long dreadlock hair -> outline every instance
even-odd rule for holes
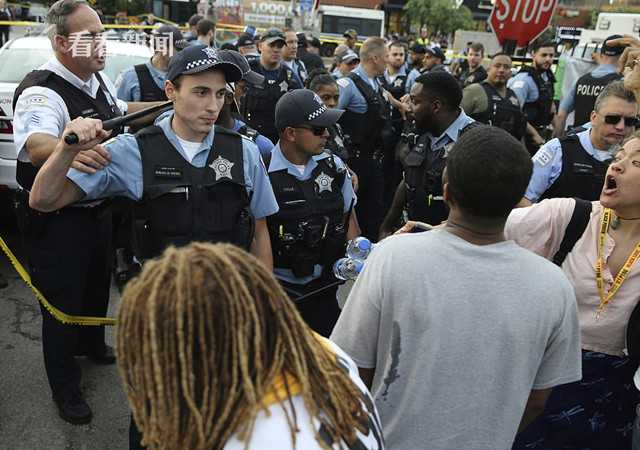
[[[366,416],[358,389],[338,363],[334,354],[318,342],[276,280],[257,259],[234,245],[194,243],[178,249],[170,246],[159,259],[147,261],[139,276],[129,282],[124,292],[118,316],[117,351],[119,369],[135,420],[143,435],[143,443],[151,449],[221,449],[234,433],[248,445],[258,412],[267,408],[262,399],[272,391],[274,380],[292,378],[300,385],[300,394],[311,417],[323,423],[334,443],[355,442],[357,429],[366,433]],[[286,398],[280,405],[285,411],[294,447],[298,423],[288,387]],[[316,439],[323,448],[330,448],[316,431]]]

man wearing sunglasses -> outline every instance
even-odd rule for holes
[[[598,200],[610,161],[626,137],[632,133],[637,123],[637,102],[634,94],[624,88],[623,81],[614,81],[605,87],[597,98],[591,116],[591,128],[581,132],[549,141],[533,157],[534,168],[531,180],[526,192],[524,203],[533,202],[546,198],[569,197],[576,197],[592,201]]]
[[[241,101],[241,112],[250,126],[269,139],[274,142],[278,140],[278,133],[274,124],[275,104],[288,91],[302,87],[296,79],[292,70],[283,64],[283,50],[286,44],[286,39],[281,30],[272,27],[263,34],[260,43],[261,58],[250,61],[251,69],[265,77],[264,82],[260,85],[248,84],[246,92]]]
[[[344,254],[346,240],[356,237],[359,232],[353,208],[357,201],[346,166],[340,158],[325,151],[327,140],[330,135],[327,128],[333,126],[345,111],[327,108],[317,94],[310,90],[302,89],[285,94],[276,105],[276,124],[280,138],[269,157],[265,158],[269,176],[280,210],[266,220],[270,231],[274,262],[274,273],[297,306],[304,319],[316,332],[328,337],[340,313],[336,298],[337,286],[332,274],[332,264]]]

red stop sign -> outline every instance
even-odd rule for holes
[[[510,40],[516,41],[518,47],[524,47],[538,37],[548,26],[557,2],[557,0],[496,0],[489,21],[491,26],[501,45]]]

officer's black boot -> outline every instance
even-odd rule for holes
[[[89,406],[84,399],[79,387],[76,386],[54,396],[54,400],[58,408],[59,416],[67,422],[76,425],[89,424],[92,419],[92,412]]]

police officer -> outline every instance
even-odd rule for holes
[[[533,153],[549,137],[548,127],[551,123],[554,112],[554,106],[553,102],[555,78],[551,70],[555,49],[554,43],[539,40],[533,46],[533,66],[522,66],[517,75],[509,80],[508,87],[515,92],[526,116],[528,122],[526,143],[529,151]]]
[[[305,64],[297,58],[298,48],[298,37],[295,31],[287,28],[284,32],[286,43],[282,54],[283,56],[282,63],[292,70],[296,79],[300,86],[304,86],[308,77],[308,73]]]
[[[554,137],[560,136],[564,133],[567,117],[574,110],[574,126],[580,126],[589,122],[596,98],[606,85],[613,81],[621,79],[622,75],[617,72],[618,61],[624,50],[625,46],[608,46],[607,41],[623,37],[620,35],[611,35],[603,42],[598,61],[599,65],[592,71],[580,77],[561,100],[558,113],[554,121]]]
[[[479,122],[499,127],[507,131],[517,139],[521,139],[525,134],[527,122],[516,95],[512,90],[506,87],[507,81],[511,74],[512,61],[508,54],[498,53],[492,58],[488,73],[488,78],[482,82],[469,85],[463,91],[463,97],[461,106],[468,115]]]
[[[410,47],[408,60],[409,66],[409,72],[414,69],[419,71],[423,66],[423,62],[426,52],[426,47],[423,45],[417,43]]]
[[[30,198],[31,206],[42,211],[55,211],[74,201],[122,195],[138,201],[134,214],[134,249],[138,258],[143,260],[159,255],[167,245],[183,245],[195,240],[232,242],[252,252],[269,268],[272,264],[271,250],[265,217],[275,213],[278,208],[257,148],[253,142],[233,132],[214,125],[225,99],[226,83],[241,80],[242,72],[236,64],[221,60],[213,48],[202,46],[190,46],[170,60],[166,88],[167,97],[174,102],[174,112],[154,126],[145,128],[135,135],[125,134],[109,140],[104,147],[112,156],[111,164],[93,174],[85,174],[69,168],[73,155],[109,134],[103,130],[101,121],[89,119],[76,119],[66,127],[64,135],[74,132],[79,136],[80,144],[68,145],[60,139],[48,165],[38,174]]]
[[[275,106],[280,97],[290,90],[303,88],[296,80],[293,71],[282,63],[282,55],[286,42],[284,35],[279,29],[271,28],[266,31],[262,37],[260,43],[261,54],[259,59],[250,61],[252,70],[264,76],[266,81],[260,86],[248,85],[241,102],[241,111],[246,120],[247,124],[274,142],[278,140],[278,134],[274,124]]]
[[[169,60],[175,52],[185,48],[188,44],[177,27],[170,25],[163,25],[152,31],[151,38],[153,43],[154,55],[147,63],[137,65],[122,72],[116,81],[118,98],[125,101],[167,101],[164,89],[167,68]]]
[[[440,47],[433,46],[425,48],[425,56],[423,60],[422,67],[419,69],[414,69],[409,73],[406,85],[406,89],[407,93],[410,93],[416,79],[422,74],[429,73],[427,72],[443,71],[448,72],[444,64],[446,57]]]
[[[329,136],[328,128],[336,123],[343,111],[326,107],[316,93],[306,89],[290,91],[279,100],[276,109],[276,123],[280,136],[268,162],[268,172],[279,206],[279,212],[267,218],[274,258],[274,273],[294,301],[306,322],[317,332],[328,338],[340,312],[336,299],[337,285],[330,286],[335,280],[332,275],[332,264],[344,254],[346,241],[359,235],[353,209],[356,199],[345,165],[340,158],[325,151],[325,145]]]
[[[392,206],[384,220],[381,230],[382,237],[392,233],[405,209],[409,220],[415,220],[437,225],[447,218],[449,212],[442,198],[442,173],[444,169],[447,153],[457,140],[460,134],[477,124],[460,107],[462,92],[458,82],[451,74],[440,71],[420,75],[411,91],[411,107],[418,136],[411,144],[408,153],[403,159],[404,171],[404,180],[398,185]]]
[[[482,64],[482,61],[484,57],[484,47],[481,43],[477,42],[471,44],[468,49],[467,57],[456,72],[456,74],[463,89],[470,84],[481,82],[487,78],[487,72]]]
[[[533,202],[546,198],[565,197],[576,197],[593,201],[599,199],[608,166],[624,139],[632,133],[636,124],[637,101],[633,93],[624,89],[623,81],[614,81],[605,87],[597,97],[591,116],[591,129],[549,141],[533,156],[533,174],[525,195],[526,200]]]
[[[353,51],[347,48],[342,51],[335,53],[335,62],[334,60],[336,66],[332,73],[332,75],[336,80],[347,76],[357,67],[360,62],[359,56]]]
[[[228,83],[223,107],[220,112],[216,124],[220,126],[234,131],[250,139],[255,143],[263,157],[270,154],[274,146],[273,142],[250,127],[241,119],[236,101],[234,96],[235,88],[231,83]],[[256,85],[260,85],[265,81],[263,76],[251,70],[248,61],[238,52],[231,50],[220,50],[218,53],[220,59],[230,62],[238,66],[243,73],[242,82]]]
[[[354,29],[347,29],[343,34],[344,40],[343,44],[347,46],[349,48],[354,51],[356,51],[356,45],[358,37],[358,32]]]
[[[247,33],[242,33],[238,38],[236,45],[240,54],[242,54],[249,62],[253,59],[259,59],[260,55],[257,48],[254,37]]]
[[[346,110],[340,120],[341,127],[350,138],[352,146],[352,157],[347,164],[357,173],[360,181],[359,194],[360,200],[356,209],[364,235],[373,240],[377,239],[378,231],[384,211],[383,194],[384,185],[381,161],[383,149],[383,134],[389,126],[387,102],[383,99],[378,78],[384,74],[388,50],[383,39],[372,36],[364,42],[360,52],[361,64],[346,77],[338,80],[340,92],[338,108]]]

